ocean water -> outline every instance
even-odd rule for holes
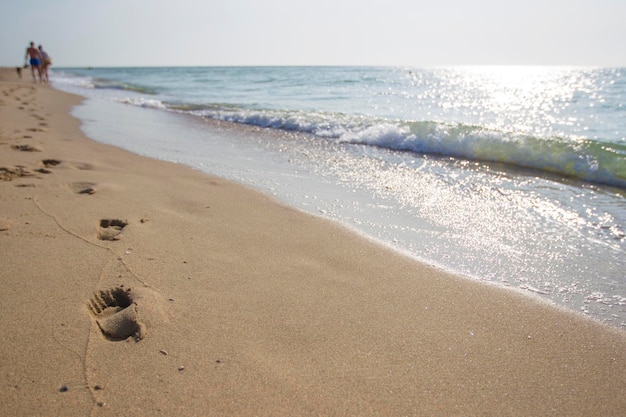
[[[57,68],[50,76],[55,87],[89,98],[74,111],[88,137],[148,156],[178,162],[258,189],[300,209],[338,221],[386,245],[431,264],[477,279],[518,290],[626,329],[626,68],[506,67],[395,68],[353,67],[175,67],[171,68]]]

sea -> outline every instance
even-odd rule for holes
[[[626,68],[512,66],[426,67],[248,67],[55,68],[50,77],[54,88],[82,95],[87,99],[73,110],[87,137],[149,157],[176,162],[257,189],[297,209],[338,222],[379,243],[441,269],[523,293],[626,330]]]

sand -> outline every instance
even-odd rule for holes
[[[20,81],[13,69],[0,70],[0,314],[0,415],[13,416],[158,416],[391,416],[626,415],[626,333],[521,294],[453,275],[397,254],[325,220],[291,209],[253,190],[171,163],[148,159],[86,139],[68,111],[82,99],[33,82],[28,73]]]

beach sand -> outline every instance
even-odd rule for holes
[[[33,82],[28,73],[19,81],[13,68],[0,70],[0,291],[1,295],[0,415],[13,416],[159,416],[437,416],[626,415],[626,333],[518,293],[462,278],[406,258],[325,220],[291,209],[253,190],[171,163],[149,159],[86,139],[68,111],[82,99]]]

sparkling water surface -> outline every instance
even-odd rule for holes
[[[239,68],[150,68],[56,69],[53,86],[91,98],[75,110],[88,136],[147,156],[179,162],[260,189],[295,207],[339,221],[387,245],[435,265],[478,279],[518,289],[622,328],[626,325],[626,187],[619,181],[626,180],[626,76],[621,69],[519,67],[433,68],[356,68],[245,67]]]

